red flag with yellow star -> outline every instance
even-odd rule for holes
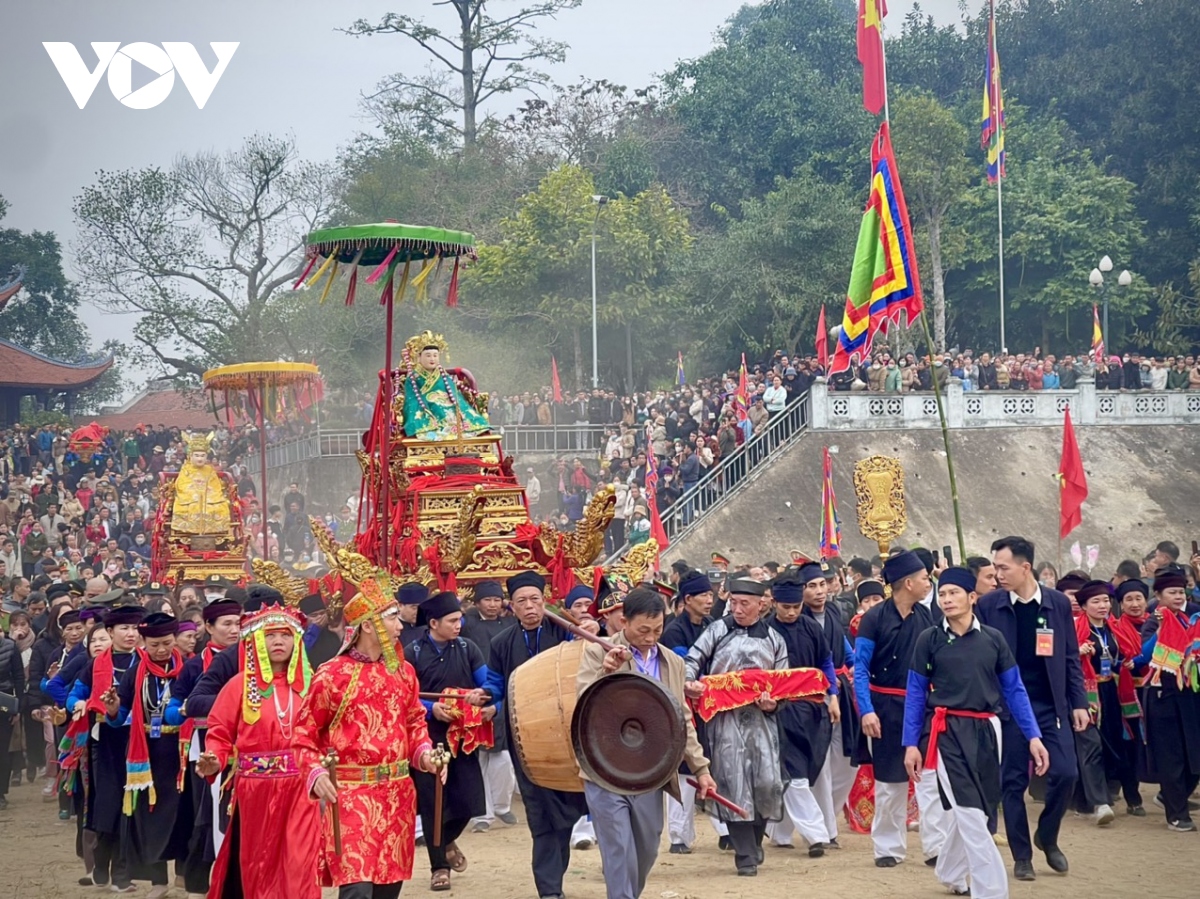
[[[1088,494],[1088,489],[1085,471],[1068,408],[1064,412],[1063,442],[1060,466],[1057,474],[1060,485],[1060,539],[1066,537],[1071,531],[1082,523],[1081,507]]]
[[[858,0],[857,55],[863,67],[863,106],[871,113],[877,115],[883,110],[886,99],[886,81],[882,29],[882,20],[887,14],[886,0]]]

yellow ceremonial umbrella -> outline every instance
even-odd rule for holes
[[[261,490],[260,504],[265,527],[267,504],[266,421],[289,408],[303,409],[306,401],[313,403],[320,398],[323,387],[318,367],[314,364],[278,361],[231,364],[208,370],[202,376],[204,387],[214,393],[223,392],[227,412],[233,409],[232,394],[244,394],[245,408],[255,421],[259,437]]]

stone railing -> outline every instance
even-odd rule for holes
[[[1080,379],[1077,389],[1034,391],[964,391],[960,380],[952,377],[942,399],[949,428],[1062,426],[1065,410],[1069,409],[1075,425],[1200,424],[1200,391],[1097,391],[1093,379]],[[932,391],[907,394],[829,391],[824,379],[817,379],[810,389],[810,427],[815,430],[856,430],[936,428],[940,426],[937,405]]]

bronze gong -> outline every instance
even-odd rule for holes
[[[683,758],[686,741],[685,714],[680,702],[655,679],[634,672],[619,672],[602,677],[587,688],[578,699],[571,721],[571,737],[578,765],[593,782],[612,792],[625,795],[644,793],[660,788],[677,772]]]

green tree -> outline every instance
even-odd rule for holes
[[[1007,329],[1009,346],[1041,345],[1045,350],[1055,337],[1070,338],[1070,318],[1090,320],[1095,293],[1088,283],[1088,274],[1105,252],[1117,260],[1136,259],[1145,243],[1144,222],[1137,217],[1134,205],[1135,186],[1129,180],[1105,173],[1075,141],[1065,123],[1053,118],[1034,119],[1016,103],[1008,105],[1008,173],[1003,189],[1005,228],[1005,301],[1013,314]],[[964,271],[962,310],[972,309],[969,319],[964,313],[960,337],[983,340],[994,346],[997,287],[996,189],[982,182],[970,191],[963,218],[968,224],[968,265]],[[1147,310],[1151,290],[1138,278],[1133,288],[1109,293],[1114,332]],[[1090,329],[1078,326],[1074,342],[1090,341]],[[1078,350],[1079,346],[1064,342],[1064,350]]]
[[[966,155],[967,131],[952,112],[931,95],[902,92],[893,95],[890,102],[893,144],[907,203],[917,237],[924,286],[932,289],[933,336],[936,349],[943,352],[946,344],[946,268],[957,268],[965,251],[965,238],[961,225],[953,220],[952,213],[963,203],[971,181],[972,167]]]
[[[701,240],[690,260],[686,284],[697,313],[689,318],[700,326],[694,335],[711,362],[718,365],[747,347],[759,351],[785,347],[789,353],[810,351],[821,306],[826,305],[828,322],[841,320],[862,205],[850,188],[826,182],[805,168],[791,178],[778,180],[776,189],[760,200],[747,200],[742,219],[731,222],[725,235],[708,235]]]
[[[629,197],[618,195],[601,209],[593,199],[595,188],[592,175],[577,166],[562,166],[545,176],[536,190],[521,198],[516,213],[500,223],[501,240],[481,247],[479,263],[468,270],[464,283],[464,299],[490,321],[514,324],[529,334],[547,335],[543,343],[558,347],[565,336],[573,358],[576,383],[585,383],[582,333],[591,324],[591,239],[595,228],[598,255],[603,261],[598,268],[598,322],[608,328],[636,328],[640,341],[650,341],[656,330],[670,325],[681,301],[671,273],[677,259],[688,251],[692,240],[687,217],[660,186]]]
[[[774,188],[776,177],[792,175],[804,166],[826,181],[841,182],[861,175],[874,125],[861,103],[861,69],[857,61],[854,42],[855,4],[849,0],[775,0],[756,12],[738,16],[721,34],[718,46],[699,59],[682,62],[664,78],[666,97],[683,132],[674,152],[663,161],[667,183],[678,184],[695,205],[726,209],[736,214],[745,199],[762,196]]]
[[[36,231],[27,233],[11,228],[0,228],[0,283],[6,283],[21,274],[22,290],[0,309],[0,334],[6,339],[32,350],[66,361],[81,361],[89,356],[89,340],[78,316],[79,299],[76,290],[64,272],[60,245],[55,233]],[[4,218],[9,205],[0,195],[0,221]]]
[[[275,308],[300,272],[304,235],[326,221],[337,194],[329,168],[300,161],[290,141],[257,135],[224,156],[206,152],[179,158],[168,171],[155,167],[135,171],[105,172],[75,200],[75,214],[81,240],[77,263],[99,307],[112,311],[141,313],[132,336],[158,360],[167,375],[194,379],[210,366],[303,352],[302,335],[283,327]]]
[[[397,74],[382,82],[368,104],[382,121],[417,120],[427,134],[458,133],[465,147],[473,147],[477,141],[479,108],[494,95],[518,92],[532,92],[548,83],[549,75],[533,67],[541,63],[558,63],[564,61],[567,44],[537,36],[537,22],[578,6],[583,0],[541,0],[509,14],[492,15],[496,0],[441,0],[431,5],[450,8],[455,21],[446,30],[426,23],[423,18],[388,12],[377,24],[359,18],[344,32],[356,36],[389,34],[405,36],[432,57],[431,70],[424,76]],[[455,115],[461,115],[461,127],[453,123]]]

